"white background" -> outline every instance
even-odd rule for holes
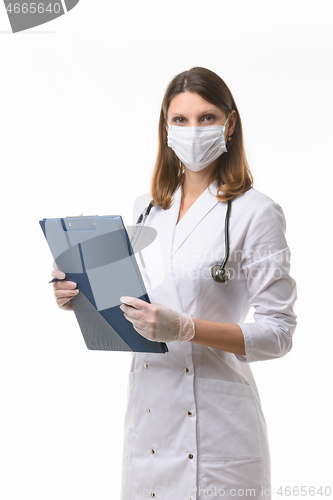
[[[6,500],[102,500],[119,498],[120,488],[123,420],[125,411],[127,374],[131,359],[131,353],[87,351],[74,314],[57,309],[49,281],[53,261],[38,222],[42,218],[84,214],[122,214],[126,225],[131,225],[134,198],[147,192],[157,150],[157,127],[161,102],[168,83],[178,73],[195,66],[204,66],[218,73],[231,89],[243,121],[246,149],[256,187],[282,205],[287,221],[287,240],[292,252],[292,275],[297,281],[298,299],[295,310],[299,318],[292,351],[284,358],[251,364],[259,389],[269,432],[272,462],[273,498],[286,498],[277,494],[278,487],[332,486],[331,435],[332,284],[332,85],[332,10],[330,1],[260,1],[136,0],[119,2],[83,0],[72,11],[50,23],[13,35],[4,8],[0,3],[0,142],[2,234],[1,255],[2,312],[0,366],[1,391],[0,430],[0,497]]]

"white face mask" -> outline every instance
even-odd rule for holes
[[[224,152],[227,152],[224,134],[226,125],[229,118],[229,113],[227,119],[223,126],[197,126],[187,127],[171,125],[168,123],[169,128],[168,133],[168,140],[167,144],[171,148],[186,167],[193,171],[200,171],[210,164]]]

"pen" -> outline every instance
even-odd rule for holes
[[[55,282],[59,281],[63,281],[64,280],[60,280],[56,278],[54,278],[48,282],[49,284]]]

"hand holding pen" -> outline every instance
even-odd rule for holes
[[[80,292],[76,287],[78,285],[72,281],[64,281],[66,274],[61,271],[57,270],[53,270],[51,274],[53,278],[49,283],[53,283],[53,286],[55,298],[58,307],[64,310],[73,310],[70,300]]]

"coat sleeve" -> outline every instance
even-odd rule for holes
[[[236,323],[241,327],[244,337],[246,355],[235,355],[239,361],[248,363],[282,357],[289,352],[292,346],[292,339],[297,323],[293,307],[297,297],[296,281],[290,276],[290,250],[285,239],[286,223],[284,214],[280,205],[272,200],[260,209],[251,222],[244,240],[241,271],[245,276],[250,306],[254,308],[254,322],[246,323]]]

